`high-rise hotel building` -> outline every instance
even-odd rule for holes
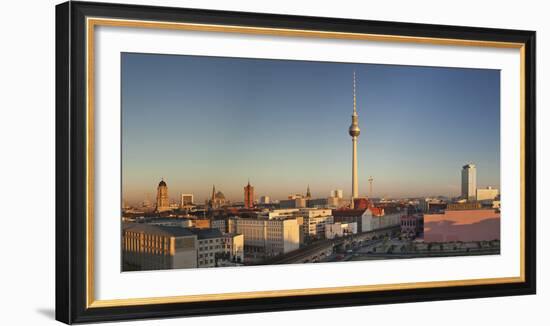
[[[463,199],[470,201],[475,201],[476,199],[477,182],[476,175],[476,166],[470,163],[463,166],[462,169],[461,195]]]

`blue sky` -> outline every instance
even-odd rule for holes
[[[180,192],[193,193],[197,201],[203,201],[210,193],[213,184],[232,200],[242,201],[243,187],[249,179],[256,188],[256,196],[267,195],[280,200],[291,193],[304,192],[309,183],[314,197],[326,197],[332,189],[343,189],[345,197],[350,195],[351,181],[351,139],[347,132],[353,107],[352,78],[354,69],[357,76],[357,103],[361,133],[358,143],[359,177],[360,194],[366,195],[368,191],[368,176],[374,176],[374,196],[389,196],[458,195],[460,191],[460,170],[463,163],[474,162],[478,168],[478,186],[500,186],[500,74],[499,70],[445,68],[254,59],[122,53],[122,150],[123,196],[128,202],[154,198],[157,184],[163,176],[168,185],[170,197],[176,198]]]

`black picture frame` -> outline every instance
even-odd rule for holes
[[[535,46],[536,32],[530,31],[358,20],[189,9],[133,5],[110,4],[72,1],[56,5],[56,319],[66,324],[134,319],[242,313],[409,302],[536,294],[536,172],[535,65],[536,51]],[[525,197],[524,282],[379,291],[211,301],[136,305],[91,308],[87,306],[86,277],[86,211],[87,207],[86,186],[86,164],[87,160],[86,141],[86,17],[108,17],[120,19],[148,20],[210,24],[341,32],[484,41],[524,43],[525,101],[525,136],[524,140],[525,158]]]

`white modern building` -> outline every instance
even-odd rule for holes
[[[270,204],[271,202],[271,200],[269,196],[261,196],[260,199],[259,203],[262,204]]]
[[[297,219],[293,218],[270,219],[258,218],[234,218],[236,233],[244,235],[244,248],[246,252],[264,254],[269,257],[290,252],[299,248],[300,235],[299,226]]]
[[[469,164],[463,165],[462,170],[461,195],[463,199],[470,201],[476,200],[477,180],[476,172],[476,168],[475,164]]]
[[[304,218],[304,235],[311,238],[323,238],[325,235],[325,226],[334,222],[332,214],[332,209],[322,209],[306,208],[300,210],[298,214]]]
[[[491,200],[495,200],[495,199],[499,194],[499,190],[495,188],[489,187],[485,187],[487,188],[483,188],[477,189],[476,198],[477,201]]]
[[[401,216],[405,214],[406,212],[396,209],[388,210],[390,209],[371,208],[367,208],[364,212],[361,217],[361,232],[365,232],[395,226],[399,226],[401,223]]]
[[[343,198],[343,190],[341,189],[334,189],[336,190],[332,190],[330,195],[332,196],[330,197],[333,197],[341,199]]]
[[[244,263],[244,236],[241,234],[225,234],[223,238],[224,242],[223,247],[224,251],[228,257],[230,262],[237,263]]]
[[[338,222],[330,224],[326,224],[325,229],[325,235],[326,239],[333,239],[337,237],[341,237],[349,235],[356,234],[357,232],[357,223],[355,222],[347,223],[339,222]]]

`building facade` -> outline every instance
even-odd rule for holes
[[[197,236],[187,229],[179,227],[172,227],[139,223],[123,223],[122,240],[122,252],[123,270],[151,270],[193,268],[197,268]]]
[[[305,208],[307,205],[307,201],[305,198],[299,197],[298,198],[283,200],[282,199],[279,203],[279,207],[282,209],[291,208]]]
[[[181,207],[183,207],[190,206],[194,204],[194,195],[192,194],[181,194],[180,199],[181,197],[180,203]]]
[[[453,242],[460,241],[464,242],[477,241],[485,241],[500,240],[500,212],[495,209],[468,209],[456,210],[447,209],[441,214],[424,214],[424,242]]]
[[[227,262],[234,264],[240,264],[244,263],[244,235],[240,234],[224,234],[223,239],[223,247]]]
[[[326,225],[334,223],[334,219],[332,215],[332,209],[310,209],[303,209],[299,210],[298,214],[303,217],[304,233],[305,237],[311,239],[321,239],[325,237],[325,229]]]
[[[270,257],[290,252],[299,248],[299,226],[296,218],[288,219],[274,219],[252,218],[240,218],[234,220],[236,225],[236,233],[244,235],[244,246],[245,252],[261,254]]]
[[[198,268],[217,267],[218,261],[224,259],[223,255],[225,251],[224,246],[225,242],[224,237],[220,231],[216,229],[207,228],[201,229],[194,228],[190,231],[197,235],[198,242],[197,265]]]
[[[495,188],[489,187],[485,187],[487,188],[483,188],[477,189],[476,198],[477,201],[494,200],[499,194],[499,190]]]
[[[250,185],[250,182],[248,182],[248,183],[244,188],[244,207],[247,208],[253,208],[254,206],[254,202],[255,198],[254,193],[254,187]]]
[[[325,239],[333,239],[338,237],[342,237],[358,233],[357,232],[357,223],[353,222],[347,223],[348,222],[341,223],[343,222],[338,222],[330,224],[326,224],[325,231]]]
[[[476,166],[473,164],[467,164],[462,167],[461,194],[462,198],[471,201],[475,201],[476,199],[477,181],[477,177]]]
[[[408,239],[412,239],[416,238],[419,234],[423,232],[423,218],[422,214],[406,214],[401,217],[401,236]]]
[[[343,190],[341,189],[334,189],[336,190],[332,190],[330,196],[333,197],[341,199],[343,198]]]
[[[166,182],[163,180],[161,180],[158,185],[157,189],[156,204],[156,211],[158,212],[162,212],[171,210],[169,201],[168,192],[168,188]]]

